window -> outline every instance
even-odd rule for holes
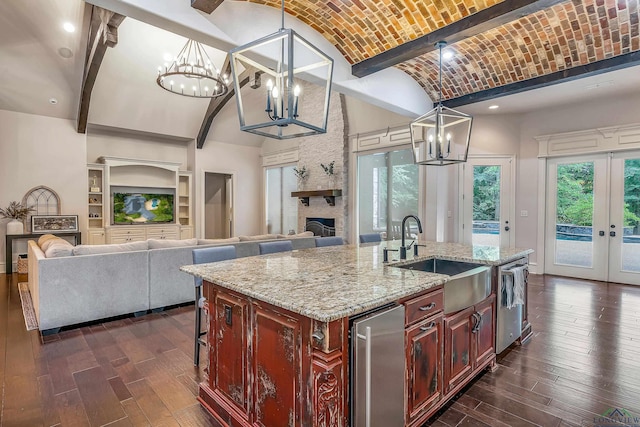
[[[358,156],[358,190],[359,234],[378,232],[385,233],[387,240],[401,238],[401,221],[408,214],[418,214],[419,205],[418,200],[418,167],[415,163],[410,149],[392,151]],[[411,221],[411,232],[417,234],[417,226]]]
[[[267,233],[272,234],[288,234],[297,233],[298,225],[298,199],[291,197],[291,192],[297,190],[297,180],[293,170],[295,165],[288,166],[267,168],[265,172],[266,177],[265,198],[266,225]]]

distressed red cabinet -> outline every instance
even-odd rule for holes
[[[205,281],[203,286],[209,320],[208,330],[209,350],[208,378],[200,385],[199,400],[222,425],[238,427],[278,426],[295,427],[346,427],[346,385],[347,359],[344,319],[326,323],[314,321],[308,318],[216,286]]]
[[[495,296],[493,294],[474,306],[450,315],[445,316],[444,323],[445,336],[444,363],[444,395],[448,394],[465,382],[467,378],[490,363],[495,363]]]
[[[443,340],[443,315],[441,313],[420,322],[406,330],[407,372],[407,424],[412,424],[415,420],[419,426],[422,422],[421,416],[425,414],[439,403],[442,397],[442,362]]]

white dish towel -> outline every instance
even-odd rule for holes
[[[508,308],[512,308],[516,305],[524,305],[525,281],[525,271],[528,267],[526,266],[520,266],[509,269],[512,274],[508,274],[504,276],[501,288],[503,295],[503,305]]]

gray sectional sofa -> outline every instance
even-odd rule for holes
[[[143,314],[153,310],[194,301],[195,296],[193,277],[180,271],[179,266],[192,264],[192,249],[220,245],[235,245],[238,257],[259,255],[259,242],[276,239],[291,240],[294,250],[315,247],[315,237],[265,236],[267,235],[214,241],[192,239],[188,241],[151,240],[120,245],[83,245],[69,248],[56,248],[51,244],[45,251],[36,241],[29,241],[28,252],[29,287],[41,331],[54,332],[63,327],[132,313]]]

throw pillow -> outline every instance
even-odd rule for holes
[[[38,239],[37,243],[40,248],[44,251],[47,249],[43,246],[45,246],[47,242],[50,242],[56,239],[60,239],[59,237],[52,234],[44,234]]]
[[[80,245],[73,248],[73,254],[77,256],[82,255],[87,255],[111,253],[148,250],[148,246],[147,241],[142,241],[138,242],[135,242],[119,244],[95,245]]]
[[[73,250],[74,246],[66,240],[62,239],[57,239],[49,244],[47,248],[44,252],[46,258],[51,258],[71,256],[73,255]]]

